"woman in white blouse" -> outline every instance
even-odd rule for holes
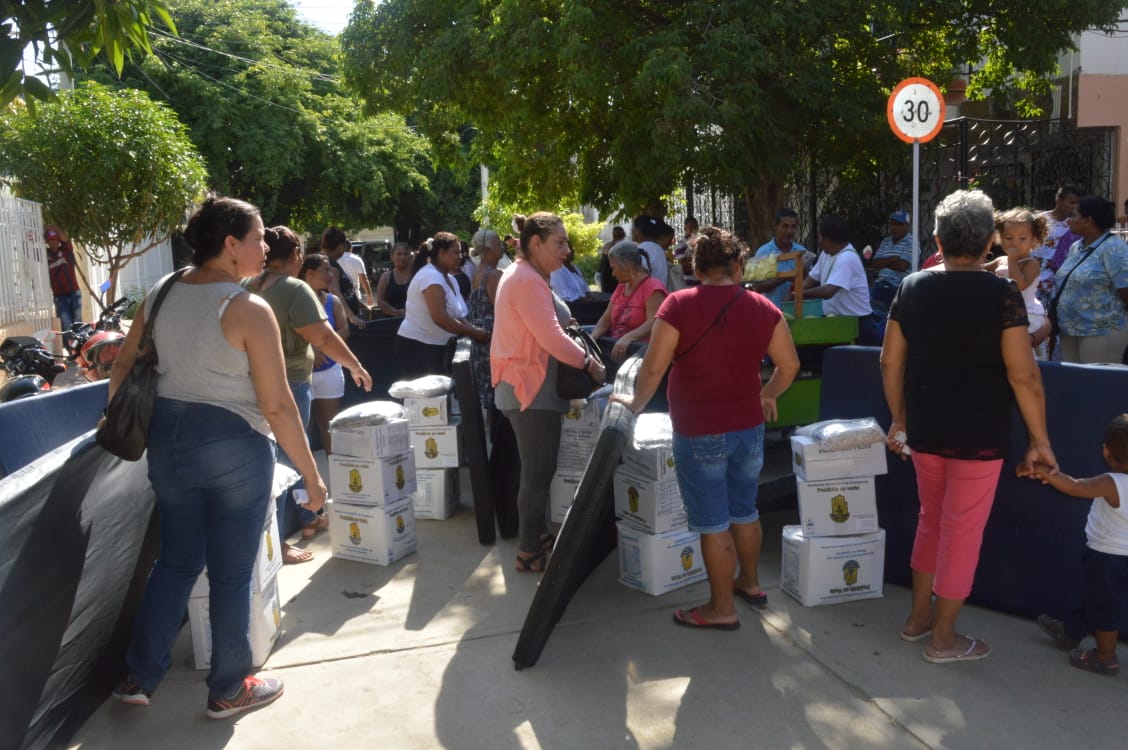
[[[553,291],[567,303],[590,296],[590,289],[582,273],[574,264],[574,250],[569,246],[567,259],[562,266],[551,273],[550,280],[550,285]]]
[[[453,349],[449,345],[457,336],[468,336],[476,342],[488,342],[489,332],[465,322],[468,310],[452,274],[459,269],[462,257],[460,241],[455,235],[441,231],[432,238],[428,255],[429,262],[418,270],[408,287],[404,320],[398,331],[396,341],[396,355],[400,365],[402,379],[412,379],[429,374],[450,374]]]

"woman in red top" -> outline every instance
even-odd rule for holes
[[[592,338],[597,339],[606,334],[617,339],[611,353],[613,359],[620,362],[625,358],[630,344],[635,341],[647,342],[654,323],[654,317],[668,292],[662,283],[650,275],[650,271],[644,264],[641,251],[633,242],[623,242],[613,247],[607,254],[614,277],[619,283],[612,295],[608,305],[592,332]]]
[[[756,504],[759,474],[763,464],[763,423],[777,418],[777,399],[788,388],[799,370],[799,359],[787,324],[778,308],[763,296],[740,287],[742,244],[733,234],[708,226],[697,237],[693,253],[694,271],[702,284],[674,292],[660,305],[632,398],[612,396],[637,412],[646,405],[672,362],[667,392],[674,432],[673,445],[676,473],[691,530],[701,533],[702,553],[710,584],[711,600],[695,609],[674,611],[675,624],[732,630],[740,627],[733,596],[760,607],[767,603],[759,584],[757,567],[763,538]],[[761,386],[761,363],[766,353],[775,366],[769,381]]]

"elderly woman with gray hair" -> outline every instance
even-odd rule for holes
[[[983,536],[1003,463],[1010,451],[1011,412],[1016,401],[1030,439],[1020,470],[1040,461],[1058,470],[1046,429],[1043,387],[1027,334],[1028,321],[1022,295],[1014,283],[981,268],[996,235],[992,200],[980,191],[956,191],[941,202],[935,212],[936,243],[943,265],[907,276],[892,300],[881,355],[883,385],[892,420],[887,446],[904,460],[911,456],[916,474],[920,509],[912,554],[912,605],[900,637],[909,642],[929,641],[922,658],[933,663],[973,661],[989,657],[989,645],[955,630],[956,620],[971,589]]]
[[[612,295],[609,304],[590,334],[596,339],[608,335],[616,340],[611,353],[613,360],[620,361],[624,360],[630,344],[636,341],[648,341],[658,309],[669,292],[660,281],[651,276],[640,249],[634,242],[624,241],[611,248],[607,253],[613,276],[619,283]]]

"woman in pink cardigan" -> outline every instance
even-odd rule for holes
[[[552,272],[562,266],[568,251],[568,238],[560,217],[544,211],[527,217],[521,233],[518,259],[503,273],[496,292],[494,329],[490,353],[496,406],[512,424],[516,436],[521,464],[520,488],[518,493],[519,539],[516,567],[519,572],[543,572],[554,538],[548,533],[545,519],[552,477],[555,473],[561,433],[561,415],[570,405],[557,395],[556,373],[558,362],[587,369],[599,383],[606,375],[599,361],[589,361],[583,350],[562,331],[572,317],[566,304],[552,292],[548,281]]]

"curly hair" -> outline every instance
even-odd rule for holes
[[[996,211],[995,216],[995,226],[997,231],[1003,232],[1007,223],[1019,224],[1030,224],[1031,231],[1037,244],[1043,244],[1049,232],[1048,223],[1044,217],[1032,209],[1025,207],[1017,207],[1002,211]]]
[[[728,269],[734,261],[739,261],[748,250],[742,241],[730,232],[714,226],[706,226],[700,230],[693,249],[693,263],[696,274],[700,276],[717,268]]]

